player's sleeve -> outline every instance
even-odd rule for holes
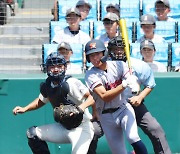
[[[67,81],[69,85],[69,96],[79,101],[83,101],[84,97],[84,95],[88,92],[89,92],[88,88],[79,80],[75,78],[69,78]]]
[[[146,87],[151,88],[151,89],[155,87],[156,85],[153,72],[149,65],[148,64],[144,62],[142,69],[142,79],[141,84],[145,86]]]
[[[46,85],[45,81],[44,83],[43,81],[40,85],[40,90],[39,99],[44,103],[50,102],[49,101],[48,97],[47,99],[48,94],[47,96]]]
[[[62,29],[61,31],[57,32],[53,38],[51,42],[51,43],[56,44],[58,44],[62,42],[62,39],[61,39],[63,35],[62,34]]]
[[[45,104],[49,102],[49,99],[44,97],[40,92],[39,97],[39,98],[44,104],[45,102]]]
[[[103,84],[100,77],[95,74],[97,73],[95,73],[90,70],[91,71],[87,71],[85,77],[85,82],[88,88],[92,93],[93,91],[93,89],[98,85],[103,85]]]

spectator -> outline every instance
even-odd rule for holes
[[[141,59],[144,61],[148,63],[151,68],[153,72],[167,72],[167,68],[161,63],[157,61],[155,61],[153,60],[155,55],[156,50],[154,44],[151,40],[145,40],[141,42],[140,47],[140,51],[143,58]]]
[[[145,39],[149,39],[152,40],[153,43],[162,43],[166,41],[159,35],[155,34],[156,23],[155,19],[152,15],[148,14],[141,16],[141,22],[140,22],[142,30],[143,30],[144,34],[144,36],[143,36],[136,41],[139,42],[139,43],[145,40]]]
[[[170,5],[168,0],[156,0],[155,5],[155,11],[157,16],[155,17],[156,21],[174,21],[174,19],[169,17],[168,16],[169,12],[170,14]]]
[[[96,37],[96,39],[101,40],[105,45],[107,47],[109,40],[114,37],[118,35],[118,27],[119,17],[114,13],[109,12],[109,13],[106,14],[103,20],[103,22],[106,33],[103,34]]]
[[[76,4],[76,8],[80,11],[81,15],[81,19],[82,21],[87,19],[87,17],[91,8],[92,8],[92,5],[86,0],[79,0]]]
[[[63,55],[65,59],[67,62],[67,67],[66,74],[81,74],[82,72],[82,66],[81,68],[82,62],[81,65],[75,64],[77,63],[72,63],[71,61],[71,57],[73,54],[72,48],[71,48],[70,44],[65,42],[62,42],[58,45],[57,50],[58,52]]]
[[[114,4],[110,3],[111,4],[107,5],[106,9],[107,13],[110,12],[115,13],[120,19],[120,8],[118,4]]]
[[[69,26],[66,27],[62,30],[57,33],[52,40],[52,43],[56,43],[60,44],[61,42],[74,43],[86,44],[90,39],[89,35],[84,32],[81,30],[80,29],[81,14],[77,8],[71,8],[66,11],[66,20]]]

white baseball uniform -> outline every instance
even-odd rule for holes
[[[80,31],[76,34],[72,34],[69,29],[69,27],[66,27],[62,30],[61,30],[56,34],[55,35],[53,39],[52,38],[52,43],[58,43],[58,44],[62,42],[72,43],[72,44],[74,43],[83,44],[85,45],[89,40],[90,42],[90,36],[81,30],[78,30]]]
[[[88,87],[92,93],[94,99],[95,99],[97,111],[99,115],[101,124],[103,129],[109,145],[113,154],[125,154],[127,153],[124,141],[123,134],[123,130],[130,144],[134,143],[140,140],[137,129],[137,127],[134,110],[133,109],[131,105],[126,101],[126,97],[124,97],[120,94],[110,102],[105,102],[94,92],[93,91],[96,86],[100,85],[104,86],[107,91],[116,87],[121,84],[123,78],[124,78],[129,74],[127,64],[121,61],[107,61],[107,71],[104,71],[94,67],[87,71],[85,77],[85,81]],[[112,109],[117,109],[116,111],[103,113],[107,111]]]
[[[86,154],[89,148],[89,146],[94,135],[94,130],[91,122],[90,121],[92,115],[90,114],[88,109],[85,109],[85,110],[82,123],[77,128],[70,130],[69,130],[65,128],[59,123],[55,123],[47,125],[41,126],[36,127],[36,133],[39,138],[44,141],[47,141],[55,143],[72,143],[72,153],[75,154]],[[78,105],[79,105],[85,100],[83,96],[88,90],[86,86],[79,80],[74,78],[68,78],[66,82],[70,85],[69,88],[70,88],[69,92],[67,96],[68,100],[70,100]],[[49,102],[48,98],[43,97],[40,93],[39,98],[40,100],[45,103]],[[51,86],[53,87],[54,86],[51,82]]]

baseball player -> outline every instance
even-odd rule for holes
[[[140,44],[140,52],[142,56],[142,60],[146,62],[149,65],[153,72],[167,72],[167,69],[165,65],[159,62],[154,60],[154,57],[156,53],[156,51],[154,43],[150,40],[147,39],[143,41]]]
[[[144,86],[144,89],[137,95],[133,96],[131,92],[127,87],[123,94],[129,101],[132,105],[135,111],[137,123],[138,125],[150,139],[153,145],[154,150],[155,154],[171,154],[171,151],[167,142],[166,137],[164,131],[160,125],[157,121],[151,114],[146,107],[144,103],[144,100],[148,94],[152,91],[156,84],[154,78],[153,73],[148,64],[139,59],[131,58],[131,63],[133,72],[138,78],[138,83],[143,86]],[[110,55],[113,60],[120,60],[126,62],[126,57],[124,49],[124,44],[122,40],[121,36],[117,36],[109,41],[108,47],[108,51]]]
[[[91,62],[93,66],[91,69],[86,72],[85,79],[87,86],[90,90],[96,103],[96,107],[101,125],[111,150],[113,154],[125,154],[127,153],[125,145],[123,136],[123,132],[124,132],[129,142],[133,147],[136,153],[137,154],[146,154],[147,150],[145,146],[139,137],[137,129],[137,123],[136,125],[135,115],[134,111],[132,107],[120,93],[128,86],[133,90],[138,88],[135,76],[129,76],[128,69],[126,63],[120,61],[114,62],[110,61],[106,61],[107,59],[106,49],[104,43],[99,40],[94,39],[88,42],[85,47],[86,58],[88,62]],[[125,79],[122,81],[123,77]]]
[[[106,32],[103,34],[96,37],[96,39],[101,40],[105,45],[107,47],[109,40],[114,37],[118,35],[118,31],[119,23],[118,25],[119,19],[119,18],[115,13],[109,12],[108,12],[103,19],[103,24]]]
[[[80,80],[65,75],[66,65],[66,61],[63,56],[56,52],[50,54],[47,58],[45,65],[47,72],[48,77],[45,82],[42,83],[40,89],[40,94],[38,98],[37,98],[31,103],[25,107],[17,106],[12,110],[15,115],[24,113],[28,111],[35,110],[43,106],[47,103],[50,102],[53,108],[55,109],[61,105],[59,104],[69,104],[73,103],[84,112],[83,117],[82,123],[77,127],[72,129],[68,129],[63,125],[59,122],[41,126],[35,127],[34,126],[28,129],[27,132],[28,143],[33,153],[38,154],[50,154],[46,141],[56,143],[72,143],[72,154],[87,154],[89,146],[93,138],[94,134],[94,128],[92,122],[90,121],[91,115],[89,112],[87,107],[93,104],[94,101],[87,88]],[[90,153],[93,154],[95,153]]]
[[[157,34],[155,34],[156,22],[156,21],[153,15],[147,14],[141,16],[140,24],[144,34],[145,35],[141,37],[136,41],[139,43],[140,43],[146,39],[148,39],[152,40],[153,43],[162,43],[166,42],[163,37]]]
[[[52,43],[56,43],[60,44],[62,42],[75,43],[84,44],[84,45],[90,40],[90,36],[84,32],[80,29],[81,15],[78,9],[76,8],[71,8],[66,11],[66,20],[68,24],[68,26],[56,33],[53,39],[52,38]]]

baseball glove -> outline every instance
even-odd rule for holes
[[[81,124],[83,118],[83,114],[84,114],[83,110],[78,107],[77,105],[73,104],[70,104],[66,105],[61,105],[58,107],[54,108],[54,119],[56,122],[60,122],[63,126],[69,130],[77,127]]]

